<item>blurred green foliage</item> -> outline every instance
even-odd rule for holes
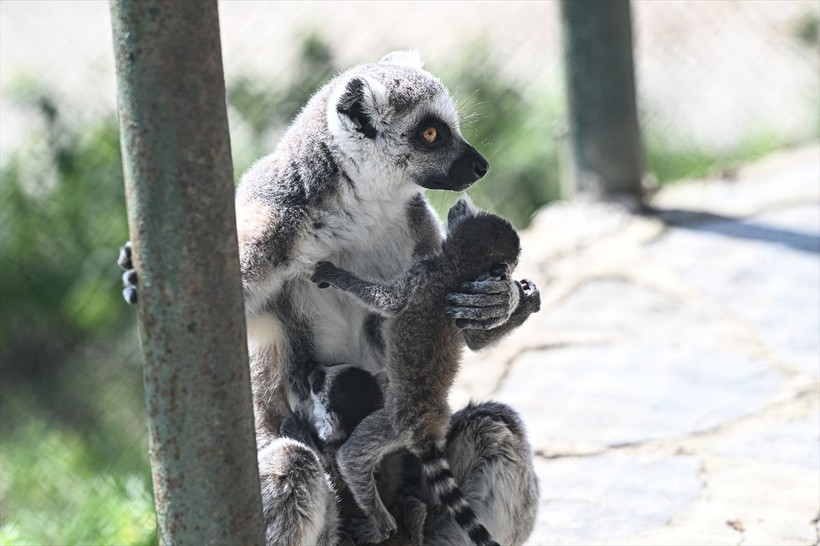
[[[249,131],[249,135],[244,139],[239,147],[234,146],[235,175],[237,179],[252,162],[270,152],[268,144],[278,132],[288,125],[315,91],[333,76],[338,70],[333,61],[329,47],[316,33],[308,33],[301,42],[299,59],[291,80],[283,85],[268,85],[260,79],[247,75],[242,75],[228,83],[227,90],[227,100],[230,110]]]
[[[0,541],[4,544],[132,543],[151,544],[155,539],[138,355],[133,332],[133,311],[120,301],[120,272],[114,261],[118,247],[127,237],[118,131],[114,113],[76,128],[65,120],[57,96],[25,79],[6,97],[27,115],[30,124],[22,146],[0,167],[0,332],[0,424],[3,439],[0,450]]]
[[[154,544],[155,539],[139,355],[133,310],[120,301],[120,272],[115,263],[118,248],[127,238],[118,130],[114,113],[73,124],[63,114],[71,108],[35,80],[26,79],[4,96],[29,114],[30,124],[24,143],[0,167],[0,391],[0,544]],[[491,163],[489,175],[469,191],[479,206],[497,211],[524,228],[537,208],[559,197],[563,141],[554,137],[556,121],[562,116],[561,98],[546,90],[526,90],[500,75],[499,60],[479,43],[444,66],[429,67],[449,86],[462,107],[462,132]],[[252,76],[238,77],[227,88],[236,175],[265,153],[310,96],[339,69],[326,43],[313,33],[302,42],[300,60],[287,83],[267,82]],[[723,153],[679,145],[671,135],[646,135],[648,166],[661,183],[685,176],[700,176],[735,165],[784,144],[774,136],[764,134],[738,149]],[[457,196],[431,191],[430,200],[442,215]]]
[[[117,125],[113,118],[97,120],[80,131],[72,131],[62,123],[55,100],[43,91],[20,101],[20,106],[34,110],[34,123],[26,144],[4,164],[0,173],[3,183],[0,187],[0,263],[3,269],[0,282],[0,357],[4,378],[14,380],[21,376],[32,381],[49,380],[50,373],[64,357],[86,339],[115,332],[122,328],[126,317],[119,302],[116,266],[112,262],[112,251],[127,237]]]
[[[450,88],[462,111],[462,133],[488,159],[490,170],[486,177],[469,189],[469,193],[479,207],[491,209],[508,218],[518,227],[526,227],[533,213],[544,204],[560,197],[558,142],[553,136],[553,128],[560,112],[556,98],[544,92],[527,95],[514,83],[502,77],[498,59],[479,41],[446,66],[432,68]],[[457,195],[440,192],[428,192],[428,197],[443,216]]]
[[[0,476],[0,490],[4,522],[0,529],[0,544],[8,546],[66,544],[125,544],[152,545],[157,543],[153,502],[150,486],[139,473],[114,471],[100,466],[102,461],[92,456],[85,439],[73,431],[60,429],[36,420],[28,422],[23,430],[18,430],[13,441],[4,441],[0,446],[0,457],[3,461],[4,471]]]
[[[820,15],[812,11],[806,11],[796,22],[793,30],[795,35],[801,42],[807,46],[816,48],[820,41]]]

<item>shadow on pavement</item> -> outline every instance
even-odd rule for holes
[[[681,209],[664,209],[652,208],[647,211],[647,215],[658,218],[667,226],[699,231],[716,233],[724,236],[783,245],[798,251],[811,253],[820,254],[820,237],[802,232],[789,230],[754,222],[746,219],[720,215],[702,211]]]

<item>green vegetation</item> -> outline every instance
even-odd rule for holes
[[[808,11],[798,19],[794,27],[794,36],[807,46],[816,48],[820,41],[820,15],[812,11]]]
[[[0,543],[9,546],[21,545],[82,544],[137,544],[146,546],[156,544],[154,509],[150,486],[142,474],[104,467],[104,462],[94,457],[85,439],[74,431],[55,428],[38,420],[28,422],[23,430],[19,430],[10,438],[5,438],[0,448],[4,470],[0,476],[0,492],[3,498],[4,523],[0,529]]]
[[[72,125],[62,114],[69,110],[54,93],[26,79],[4,97],[29,114],[30,126],[22,147],[5,159],[0,169],[0,387],[0,544],[154,544],[155,538],[139,354],[133,310],[120,301],[120,272],[115,264],[117,249],[127,238],[118,130],[114,113]],[[479,206],[496,210],[524,228],[537,208],[559,196],[559,142],[551,133],[563,111],[558,97],[550,90],[524,92],[498,74],[496,58],[479,45],[445,66],[432,66],[464,105],[463,133],[487,158],[492,166],[488,177],[469,191]],[[309,96],[338,69],[328,46],[314,34],[305,38],[298,67],[285,85],[249,76],[234,79],[228,87],[237,175],[264,153]],[[673,135],[646,135],[648,167],[661,183],[727,170],[785,144],[775,135],[761,134],[736,149],[720,153],[680,144]],[[445,212],[456,196],[434,191],[429,197],[439,211]]]
[[[667,138],[657,138],[647,139],[646,148],[646,157],[647,171],[653,174],[661,184],[687,179],[700,178],[708,176],[731,177],[734,170],[744,163],[756,160],[773,151],[790,144],[772,134],[762,133],[748,138],[738,146],[728,151],[721,152],[704,148],[700,146],[684,145]]]

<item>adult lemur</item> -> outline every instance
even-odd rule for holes
[[[498,216],[473,210],[469,200],[461,198],[448,213],[448,233],[440,251],[420,259],[397,278],[388,283],[365,281],[327,261],[317,264],[312,280],[322,287],[332,286],[357,297],[366,307],[387,318],[394,318],[386,338],[388,383],[384,394],[385,405],[362,420],[338,452],[337,459],[343,478],[359,505],[370,519],[367,526],[358,528],[357,538],[360,542],[375,543],[385,539],[397,529],[396,522],[380,499],[374,473],[384,457],[400,449],[407,449],[421,460],[422,471],[438,502],[445,506],[478,546],[498,546],[477,518],[454,480],[444,451],[446,434],[451,414],[447,400],[450,388],[458,370],[463,340],[453,320],[440,303],[460,286],[492,271],[500,271],[499,277],[506,276],[517,264],[520,250],[519,237],[510,223]]]
[[[267,540],[271,544],[333,544],[336,540],[336,501],[315,451],[296,440],[280,438],[280,424],[290,413],[311,413],[308,377],[315,367],[346,363],[383,378],[385,361],[384,332],[390,322],[367,310],[353,297],[337,291],[320,290],[309,280],[315,263],[329,260],[357,275],[381,281],[396,277],[419,257],[437,250],[442,242],[442,227],[422,193],[424,189],[463,190],[487,173],[487,162],[460,134],[456,109],[441,82],[423,69],[417,54],[393,53],[377,63],[358,66],[334,78],[314,95],[282,138],[274,152],[258,161],[243,176],[236,195],[237,223],[247,319],[259,462]],[[536,487],[529,448],[515,412],[499,404],[483,404],[457,412],[451,420],[447,450],[454,474],[478,515],[500,543],[521,543],[531,531],[536,508]],[[518,282],[490,280],[467,283],[445,303],[459,323],[468,346],[475,349],[486,346],[521,324],[540,302],[537,288],[526,293]],[[424,534],[425,543],[457,544],[467,538],[449,515],[428,514]],[[135,275],[126,273],[127,281],[135,281]]]

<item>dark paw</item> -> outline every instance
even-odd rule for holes
[[[129,240],[121,247],[117,261],[118,265],[125,270],[122,277],[124,287],[122,291],[122,295],[126,302],[132,305],[136,304],[138,300],[137,291],[137,285],[138,277],[133,265],[132,256],[132,245]]]
[[[486,280],[463,283],[460,292],[448,294],[445,303],[445,313],[456,320],[456,324],[459,328],[485,330],[495,328],[506,322],[518,303],[517,287],[508,280],[502,280],[491,278]]]
[[[516,281],[516,283],[520,288],[520,295],[523,299],[527,308],[532,313],[539,311],[541,303],[540,291],[535,283],[527,278],[520,281]]]
[[[347,525],[347,532],[357,545],[370,544],[377,544],[385,540],[391,536],[396,532],[397,526],[394,519],[391,516],[379,529],[372,520],[364,518],[351,518]]]
[[[323,289],[327,288],[331,285],[330,280],[333,274],[338,269],[333,263],[326,261],[321,261],[316,264],[312,277],[311,275],[311,281],[317,284],[318,288]]]

